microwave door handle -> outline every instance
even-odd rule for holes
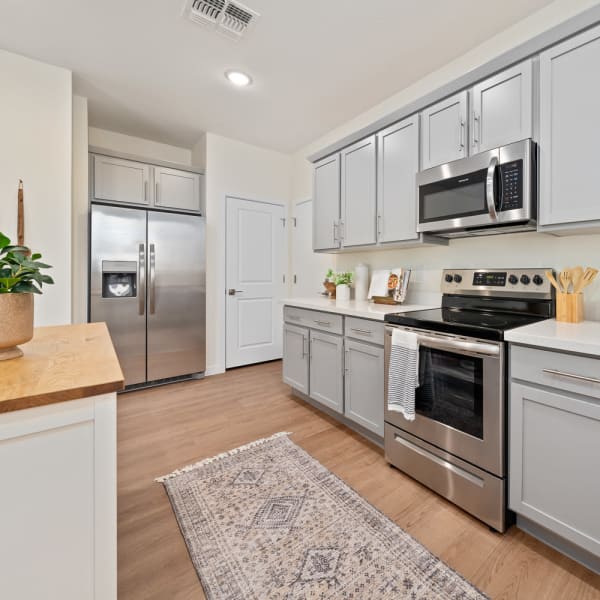
[[[490,218],[494,222],[498,220],[498,216],[496,208],[496,200],[494,192],[494,185],[496,170],[498,166],[498,159],[496,156],[492,156],[487,170],[486,183],[486,197],[487,207]]]

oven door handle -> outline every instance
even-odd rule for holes
[[[498,220],[498,216],[496,208],[496,200],[494,192],[494,185],[496,169],[498,166],[498,156],[492,156],[487,170],[486,183],[486,197],[487,207],[490,218],[494,222]]]
[[[419,346],[430,347],[448,351],[471,352],[488,356],[500,356],[500,346],[495,344],[480,342],[474,342],[446,337],[429,336],[418,334],[417,337]],[[392,328],[386,330],[386,334],[391,337],[392,333]]]

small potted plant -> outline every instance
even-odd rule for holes
[[[51,277],[41,273],[42,269],[51,268],[50,265],[40,262],[41,254],[31,254],[28,247],[11,245],[9,238],[0,232],[0,360],[5,360],[22,356],[23,352],[16,346],[30,340],[33,336],[33,294],[41,294],[41,285],[54,283]]]
[[[336,292],[335,275],[334,271],[330,268],[327,272],[323,284],[327,292],[330,299],[334,299],[336,296]]]
[[[350,300],[350,286],[352,282],[353,278],[353,272],[340,272],[335,274],[336,294],[336,300],[344,302]]]

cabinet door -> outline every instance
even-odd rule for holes
[[[310,335],[310,397],[339,413],[343,413],[343,337],[335,335],[323,333],[311,330]]]
[[[345,339],[345,416],[378,435],[383,436],[384,420],[384,352],[383,347],[376,346]]]
[[[99,155],[94,155],[94,176],[93,195],[95,199],[132,204],[149,205],[149,183],[150,167],[142,163]]]
[[[418,239],[417,226],[417,203],[415,177],[418,170],[419,160],[418,115],[413,116],[382,131],[377,134],[378,151],[377,156],[378,183],[377,187],[378,231],[378,241],[384,243]]]
[[[528,60],[475,85],[472,91],[471,131],[470,144],[471,154],[489,150],[521,140],[532,137],[533,95],[532,60]]]
[[[161,167],[154,167],[154,202],[155,206],[163,208],[169,208],[199,212],[201,207],[200,175],[195,173]]]
[[[600,57],[600,27],[596,27],[542,53],[540,60],[540,179],[539,221],[543,225],[582,222],[600,219],[600,204],[597,200],[598,139],[600,135],[600,79],[597,74]]]
[[[345,247],[372,244],[376,244],[376,137],[373,135],[341,151],[341,193],[342,219],[341,232],[342,242]]]
[[[288,324],[284,324],[283,333],[283,382],[308,395],[309,373],[309,329]]]
[[[340,156],[336,154],[322,160],[315,164],[314,171],[313,227],[313,250],[339,249],[340,245],[338,232],[340,215]]]
[[[462,158],[467,155],[466,143],[467,139],[467,92],[463,91],[443,101],[424,110],[421,115],[422,153],[421,168],[425,169]]]
[[[510,406],[509,508],[596,555],[600,555],[600,520],[597,513],[600,502],[600,479],[597,475],[600,452],[600,404],[597,400],[559,394],[512,382]]]

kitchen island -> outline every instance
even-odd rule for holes
[[[21,347],[24,353],[22,358],[0,362],[0,475],[2,479],[0,498],[0,596],[12,599],[57,598],[64,600],[113,600],[117,598],[116,579],[116,392],[123,387],[123,376],[105,323],[36,328],[33,340]]]

